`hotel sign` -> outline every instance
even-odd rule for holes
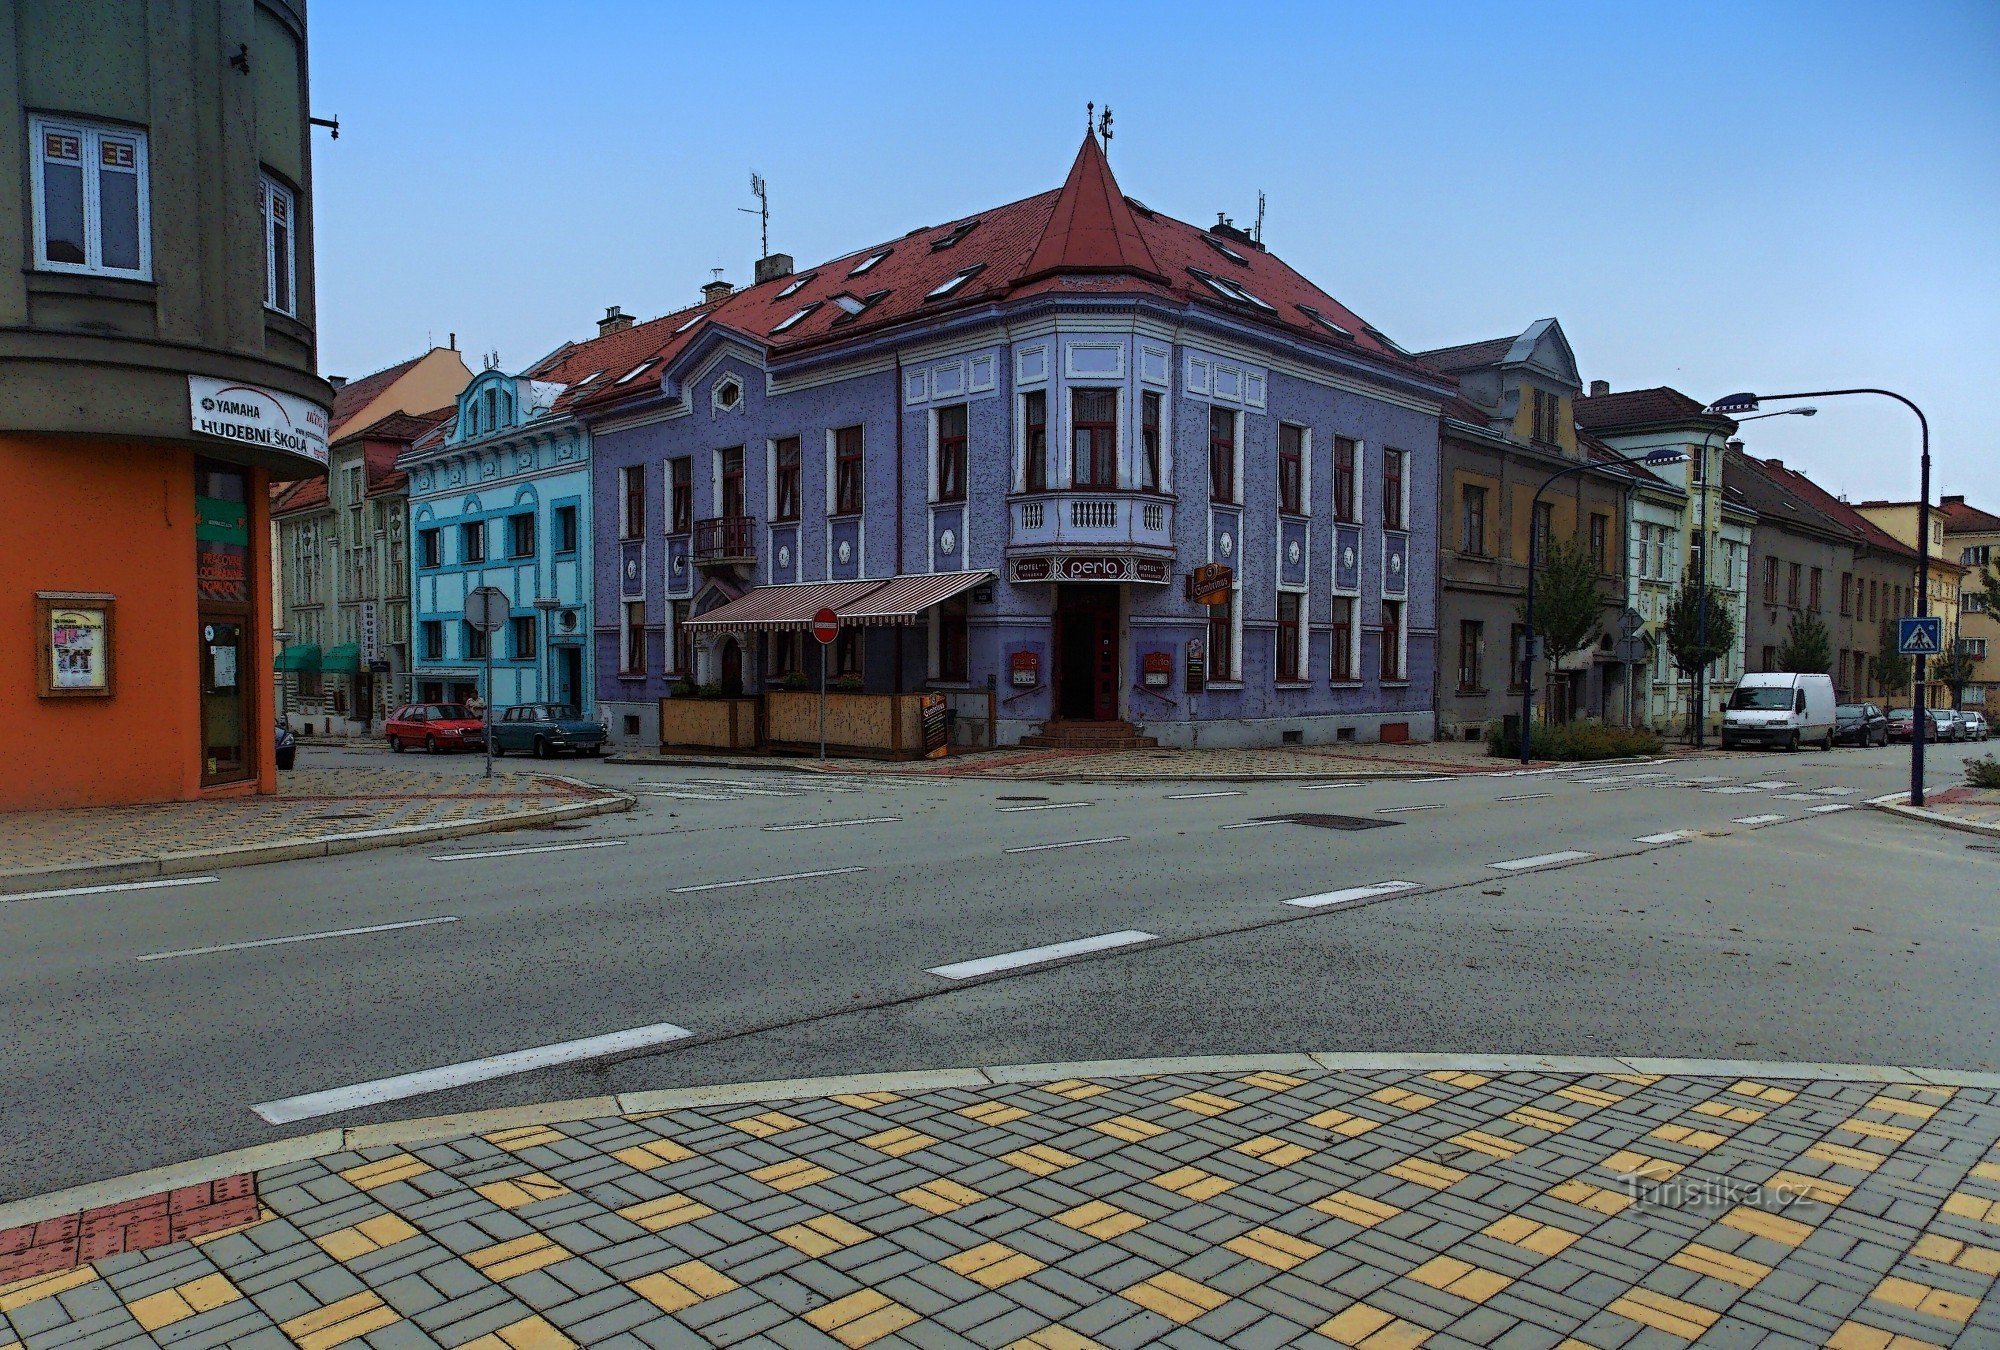
[[[188,375],[191,428],[196,433],[301,457],[324,467],[328,462],[328,410],[304,399],[272,389],[200,375]]]
[[[1153,558],[1136,558],[1114,555],[1064,555],[1016,557],[1009,561],[1009,580],[1016,583],[1041,582],[1137,582],[1164,584],[1170,579],[1170,568],[1164,560]]]

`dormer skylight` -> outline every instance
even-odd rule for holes
[[[1128,195],[1123,198],[1127,205],[1136,212],[1150,219],[1155,217],[1155,212],[1143,202],[1136,198]]]
[[[648,358],[618,378],[614,383],[620,385],[630,382],[643,374],[657,363],[657,358]]]
[[[833,319],[833,325],[842,325],[850,322],[890,294],[889,289],[880,289],[858,298],[849,293],[843,293],[834,297],[834,303],[844,312]]]
[[[802,321],[821,307],[821,302],[816,301],[800,308],[773,327],[770,331],[773,335],[787,331]]]
[[[1205,283],[1212,291],[1225,300],[1250,306],[1263,312],[1275,314],[1276,308],[1234,281],[1219,277],[1197,268],[1191,267],[1187,269],[1190,274]]]
[[[1355,336],[1353,332],[1312,307],[1301,304],[1297,307],[1315,324],[1338,337],[1351,341]]]
[[[848,293],[843,292],[833,297],[833,303],[850,316],[861,313],[867,306],[863,300]]]
[[[1409,351],[1388,337],[1378,329],[1372,326],[1365,326],[1366,333],[1376,341],[1398,355],[1407,356],[1412,355]]]
[[[947,234],[932,242],[930,246],[932,252],[942,251],[953,247],[977,227],[981,221],[977,219],[960,223],[952,227]]]
[[[674,330],[674,334],[678,335],[687,332],[701,322],[707,316],[706,312],[698,312]]]
[[[1212,235],[1204,233],[1201,237],[1203,242],[1232,262],[1245,267],[1249,265],[1247,259],[1241,254]]]
[[[847,275],[851,277],[862,275],[870,271],[891,255],[893,249],[884,248],[865,257],[853,267]]]
[[[606,373],[605,369],[600,368],[577,381],[573,387],[579,389],[591,383]]]
[[[816,273],[807,273],[796,277],[780,290],[776,294],[774,298],[782,300],[793,296],[816,278]]]
[[[980,263],[962,270],[930,290],[925,297],[926,302],[947,297],[953,294],[984,269],[985,263]]]

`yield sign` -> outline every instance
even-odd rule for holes
[[[1898,653],[1907,656],[1934,656],[1940,653],[1942,646],[1942,619],[1938,617],[1904,617],[1898,619]]]

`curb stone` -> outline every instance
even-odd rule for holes
[[[1524,771],[1511,759],[1502,767],[1447,767],[1383,770],[1344,768],[1335,761],[1322,770],[1269,773],[1054,774],[888,769],[859,770],[857,776],[873,776],[1019,783],[1140,784],[1167,782],[1298,782],[1351,777],[1361,782],[1390,781],[1445,777],[1497,777],[1614,768],[1664,762],[1676,756],[1662,755],[1590,761],[1565,762],[1536,761],[1536,767]],[[765,757],[705,758],[634,752],[606,756],[603,762],[640,767],[690,767],[727,770],[804,773],[857,773],[832,767],[822,770],[815,759]]]
[[[1960,831],[2000,838],[2000,826],[1960,819],[1907,804],[1908,792],[1899,792],[1868,800],[1868,805],[1874,809],[1890,814],[1937,825]]]
[[[1319,1053],[1190,1056],[875,1073],[665,1089],[484,1110],[319,1131],[0,1204],[0,1231],[188,1186],[361,1148],[418,1142],[520,1127],[721,1105],[785,1102],[872,1091],[923,1092],[945,1089],[1058,1082],[1069,1078],[1140,1077],[1291,1070],[1361,1072],[1468,1069],[1491,1073],[1627,1073],[1804,1081],[1911,1082],[1955,1087],[2000,1088],[2000,1073],[1899,1066],[1623,1056]]]
[[[0,870],[0,900],[12,891],[116,883],[195,873],[216,869],[343,854],[415,843],[433,842],[634,810],[636,798],[603,785],[558,775],[536,775],[601,795],[575,802],[471,820],[384,828],[287,841],[165,853],[126,862],[60,865],[56,867]]]

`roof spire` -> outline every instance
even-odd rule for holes
[[[1019,284],[1060,273],[1126,273],[1158,280],[1164,276],[1111,172],[1098,136],[1110,135],[1110,111],[1107,107],[1101,125],[1090,103],[1093,119]]]

